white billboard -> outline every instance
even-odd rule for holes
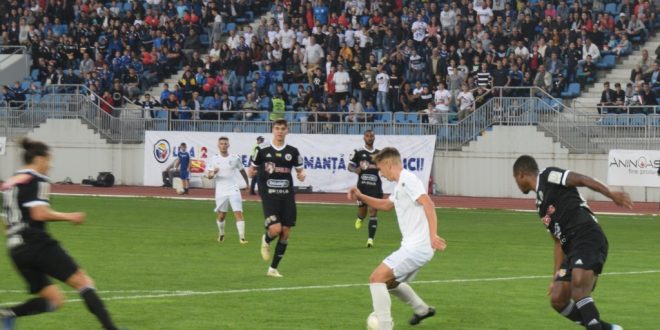
[[[177,150],[181,142],[185,142],[192,159],[191,187],[201,186],[201,177],[205,170],[207,160],[217,153],[217,141],[220,136],[228,136],[230,143],[229,153],[238,154],[246,167],[249,163],[249,157],[259,135],[263,136],[268,143],[271,134],[218,132],[183,132],[147,131],[145,138],[144,186],[160,186],[162,182],[161,172],[176,159]],[[314,192],[344,192],[357,183],[357,175],[347,170],[350,155],[354,149],[364,146],[363,135],[289,134],[285,142],[297,148],[303,157],[307,178],[303,184],[294,179],[296,186],[311,186]],[[379,149],[389,146],[395,147],[401,152],[405,167],[414,173],[427,185],[430,176],[436,139],[434,135],[424,136],[406,136],[380,135],[376,137],[375,147]],[[390,192],[394,185],[383,178],[385,192]]]
[[[660,177],[657,172],[660,167],[660,151],[654,150],[610,150],[608,160],[608,184],[618,186],[660,187]]]

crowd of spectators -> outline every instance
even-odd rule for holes
[[[251,9],[261,7],[260,0],[217,1],[195,0],[34,0],[0,1],[0,46],[25,46],[32,58],[31,77],[33,84],[5,88],[4,97],[12,99],[14,94],[37,93],[39,88],[64,84],[84,84],[95,94],[101,96],[97,100],[105,111],[112,113],[113,109],[122,107],[127,99],[135,99],[149,88],[178,71],[182,66],[199,60],[199,52],[206,52],[201,36],[217,40],[221,39],[223,24],[234,22]]]
[[[605,82],[598,107],[598,112],[603,113],[660,114],[657,107],[660,99],[660,64],[656,57],[655,61],[651,60],[648,50],[644,49],[642,52],[642,57],[631,72],[630,79],[628,82],[616,82],[613,90],[609,82]]]
[[[201,117],[218,115],[203,110],[217,107],[219,95],[231,95],[221,110],[255,110],[255,103],[259,109],[280,113],[287,110],[316,112],[315,120],[357,120],[374,117],[368,112],[419,112],[423,121],[436,122],[443,120],[442,114],[457,113],[459,118],[469,113],[493,95],[516,95],[521,91],[511,87],[536,87],[557,98],[570,82],[578,82],[583,85],[594,81],[598,65],[607,54],[616,57],[627,55],[652,32],[656,9],[648,0],[616,2],[616,15],[604,11],[605,3],[599,0],[586,2],[548,1],[467,0],[442,2],[359,0],[329,0],[297,1],[274,1],[271,19],[262,18],[256,29],[245,27],[231,31],[227,40],[214,42],[205,61],[193,62],[179,84],[187,93],[198,92]]]
[[[231,21],[260,5],[257,0],[161,0],[100,2],[96,0],[14,0],[5,5],[1,22],[2,44],[20,44],[28,46],[34,58],[35,79],[43,85],[61,83],[83,83],[107,101],[106,111],[122,105],[125,96],[135,99],[148,87],[180,68],[186,69],[177,84],[166,86],[160,96],[137,102],[146,109],[163,108],[169,111],[148,111],[154,117],[169,116],[181,119],[237,118],[230,110],[269,110],[271,119],[282,117],[286,110],[316,112],[315,119],[356,121],[377,118],[369,112],[418,112],[423,121],[434,123],[444,120],[449,112],[464,117],[493,95],[518,95],[520,87],[536,87],[557,98],[570,82],[588,83],[594,80],[598,64],[608,55],[616,57],[628,54],[652,33],[657,9],[649,0],[608,1],[616,5],[616,12],[605,12],[608,0],[577,1],[555,0],[516,1],[512,0],[397,1],[371,0],[276,0],[271,2],[269,18],[261,17],[257,27],[237,26]],[[210,50],[204,51],[199,37],[203,34],[209,35]]]

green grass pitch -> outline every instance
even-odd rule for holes
[[[286,255],[279,267],[284,279],[265,277],[268,264],[260,259],[259,246],[263,223],[260,203],[245,203],[248,246],[239,245],[232,215],[227,222],[227,240],[222,245],[216,242],[217,233],[211,201],[169,200],[142,198],[88,198],[53,196],[53,208],[64,211],[82,210],[88,213],[88,221],[80,226],[63,223],[49,223],[49,230],[92,276],[117,323],[130,329],[366,329],[366,319],[372,308],[367,282],[370,272],[381,260],[398,247],[400,238],[393,213],[381,213],[375,249],[365,249],[367,228],[356,231],[353,226],[356,208],[351,206],[298,204],[298,226],[293,230]],[[420,273],[412,285],[424,300],[438,309],[437,316],[423,322],[417,329],[580,329],[551,310],[546,294],[552,270],[552,241],[535,214],[511,211],[439,209],[439,234],[447,239],[449,249],[437,255]],[[605,273],[600,279],[594,297],[605,320],[623,325],[626,330],[660,329],[660,263],[658,259],[660,224],[657,218],[638,216],[602,216],[598,217],[610,241],[610,251]],[[97,322],[68,287],[62,286],[70,300],[59,312],[18,319],[18,329],[99,329]],[[3,252],[0,262],[0,305],[25,300],[24,284]],[[409,329],[407,322],[412,313],[408,307],[393,298],[393,315],[396,329]]]

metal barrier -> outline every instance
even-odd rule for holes
[[[448,124],[445,113],[440,117],[445,119],[439,124],[422,123],[423,113],[369,113],[351,118],[348,113],[302,112],[287,112],[282,116],[289,121],[291,133],[326,134],[361,134],[367,129],[373,129],[376,134],[433,135],[437,137],[436,148],[442,150],[459,150],[495,125],[531,125],[551,136],[574,153],[603,153],[612,148],[647,149],[660,149],[660,114],[585,114],[567,107],[558,100],[554,99],[533,88],[522,91],[526,96],[493,98],[458,122]],[[143,143],[145,130],[159,130],[269,133],[271,128],[268,111],[202,111],[217,114],[217,119],[194,119],[188,120],[172,119],[170,112],[163,118],[150,118],[137,108],[114,108],[114,115],[104,112],[101,106],[103,99],[82,85],[55,85],[45,87],[22,103],[0,103],[0,132],[1,136],[16,137],[24,135],[50,118],[78,119],[112,143]]]

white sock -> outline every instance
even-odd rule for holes
[[[427,313],[429,307],[414,291],[407,283],[400,283],[397,288],[388,291],[395,296],[403,302],[409,305],[413,310],[415,314],[419,315],[423,315]]]
[[[379,322],[379,330],[392,330],[393,324],[391,314],[391,300],[385,283],[370,283],[370,289],[372,297],[372,302],[374,311]]]
[[[219,235],[224,235],[225,233],[225,222],[223,221],[216,220],[216,223],[219,231]]]
[[[239,237],[241,240],[245,239],[245,221],[241,220],[236,222],[236,226],[238,231]]]

